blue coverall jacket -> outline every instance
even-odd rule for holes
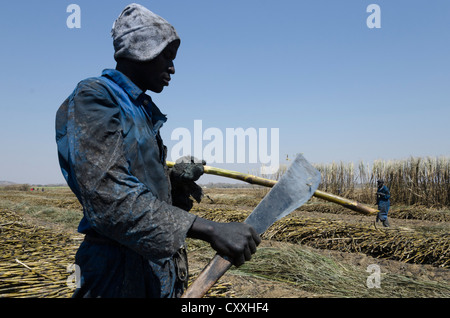
[[[123,74],[115,70],[104,70],[101,76],[81,81],[59,109],[56,118],[56,139],[61,170],[68,184],[83,206],[83,215],[78,230],[86,235],[76,255],[76,262],[81,272],[81,288],[77,289],[74,296],[81,297],[177,297],[180,292],[176,276],[176,253],[184,244],[187,233],[195,218],[193,214],[171,205],[171,188],[166,163],[166,149],[158,131],[167,119],[148,96]]]
[[[378,209],[379,211],[378,216],[382,222],[383,221],[386,220],[390,206],[390,193],[388,187],[384,185],[380,188],[378,188],[377,193],[377,199]]]

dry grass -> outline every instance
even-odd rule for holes
[[[286,289],[290,288],[290,294],[283,297],[297,297],[301,295],[309,297],[332,297],[373,298],[384,297],[388,298],[421,297],[429,298],[436,297],[450,297],[450,285],[446,282],[437,282],[385,271],[381,270],[381,277],[380,288],[367,288],[368,273],[365,266],[359,266],[339,261],[332,257],[318,253],[314,250],[303,245],[263,241],[257,252],[253,255],[252,260],[238,268],[232,267],[227,274],[216,283],[214,292],[207,295],[207,297],[247,297],[234,289],[229,283],[231,276],[246,277],[260,279],[259,284],[265,283],[280,284]],[[214,251],[202,241],[189,240],[189,256],[205,266],[214,255]],[[191,270],[190,283],[195,279],[203,267],[197,267]]]
[[[368,273],[362,268],[340,263],[335,260],[298,245],[287,245],[283,246],[260,248],[254,258],[234,272],[292,284],[297,288],[327,297],[450,297],[450,285],[427,281],[414,280],[405,276],[382,273],[380,288],[367,288],[367,281]]]

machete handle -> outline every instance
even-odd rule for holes
[[[230,261],[223,257],[218,254],[217,253],[214,257],[199,275],[197,279],[191,284],[182,296],[182,298],[202,298],[208,291],[217,281],[232,265]]]

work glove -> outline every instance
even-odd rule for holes
[[[210,243],[212,248],[220,255],[229,259],[237,267],[241,265],[246,261],[250,260],[252,255],[256,252],[256,247],[261,243],[261,238],[255,230],[255,229],[246,223],[236,222],[225,223],[212,221],[197,216],[187,234],[188,237],[202,240]]]
[[[177,160],[174,165],[170,170],[169,174],[172,187],[172,204],[175,206],[187,211],[190,211],[193,205],[193,201],[191,197],[198,203],[200,203],[203,196],[202,188],[195,183],[204,172],[203,166],[207,163],[203,160],[199,160],[192,156],[184,156]]]

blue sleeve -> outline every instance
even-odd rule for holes
[[[120,109],[103,85],[90,82],[80,84],[67,102],[67,128],[64,145],[57,145],[65,152],[66,160],[65,167],[67,176],[84,208],[84,214],[90,225],[95,231],[120,243],[153,260],[171,257],[184,243],[187,233],[196,216],[156,198],[149,189],[132,174],[124,150],[124,140],[120,117]]]
[[[381,192],[383,192],[385,194],[384,199],[390,199],[390,192],[388,188],[386,187],[388,186],[383,186],[381,190]]]

